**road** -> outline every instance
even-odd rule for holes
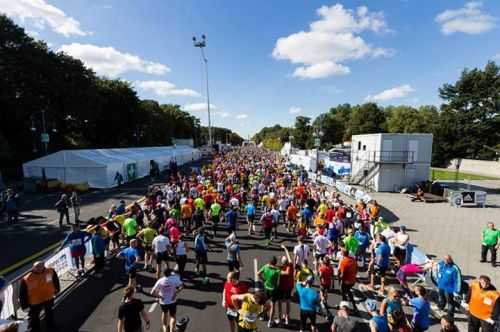
[[[121,302],[123,290],[127,282],[123,269],[123,262],[118,259],[112,259],[109,263],[110,270],[102,280],[91,276],[80,285],[65,299],[56,308],[57,321],[62,331],[74,331],[87,332],[116,330],[117,310]],[[208,273],[210,280],[209,284],[205,285],[193,274],[194,268],[194,253],[190,252],[187,266],[188,276],[185,281],[186,289],[181,292],[178,297],[178,317],[188,316],[191,320],[187,331],[205,332],[228,331],[225,313],[221,305],[221,298],[223,285],[227,271],[225,249],[222,244],[226,232],[221,232],[215,239],[216,251],[209,253]],[[279,238],[269,249],[262,246],[262,239],[258,236],[249,238],[246,234],[246,225],[241,225],[238,234],[242,250],[242,257],[244,264],[242,271],[242,279],[253,283],[253,261],[256,257],[260,266],[264,265],[273,255],[280,256],[285,253],[280,247],[281,242],[291,250],[296,238],[281,232]],[[147,272],[140,272],[138,281],[144,286],[143,292],[139,292],[136,296],[144,301],[152,319],[151,331],[161,331],[159,306],[154,305],[155,301],[149,294],[155,280],[154,276]],[[292,308],[292,318],[290,326],[286,328],[273,328],[272,331],[295,331],[299,330],[297,299],[293,299]],[[360,303],[361,315],[355,318],[359,321],[361,331],[367,331],[366,320],[370,318]],[[338,305],[340,298],[339,292],[336,290],[331,293],[329,300],[330,306]],[[320,331],[329,331],[329,325],[323,317],[318,317]],[[271,330],[266,327],[265,322],[259,322],[261,331]],[[367,296],[360,292],[355,293],[361,302]],[[433,332],[440,330],[435,320],[434,326],[429,330]],[[366,282],[366,273],[361,273],[361,281]],[[188,239],[188,244],[192,246],[192,239]],[[337,313],[332,309],[332,314]]]
[[[66,227],[65,232],[60,232],[58,221],[59,216],[54,206],[59,193],[51,193],[49,194],[29,194],[23,197],[23,202],[18,223],[10,226],[0,220],[0,242],[3,248],[9,248],[9,255],[0,255],[0,275],[5,275],[11,272],[12,268],[18,269],[20,264],[31,256],[43,250],[64,238],[70,228]],[[119,188],[94,191],[80,195],[82,203],[80,220],[85,221],[91,218],[106,214],[112,204],[116,204],[122,199],[130,203],[144,196],[147,187],[150,183],[150,178],[146,177],[124,185]],[[184,166],[182,167],[198,166],[202,161]],[[74,222],[72,210],[70,208],[70,220]],[[157,180],[164,180],[165,174]]]

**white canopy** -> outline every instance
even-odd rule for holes
[[[126,148],[114,149],[101,149],[63,150],[23,164],[24,177],[42,177],[44,169],[47,178],[56,178],[63,183],[70,184],[88,183],[91,188],[109,188],[117,185],[115,178],[117,172],[122,175],[124,182],[149,175],[151,159],[155,161],[161,170],[168,166],[171,160],[175,160],[179,165],[199,159],[201,155],[199,150],[188,146],[168,146],[166,147]]]

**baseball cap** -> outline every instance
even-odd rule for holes
[[[377,310],[377,304],[376,300],[372,299],[368,299],[365,302],[365,306],[366,308],[369,312],[373,312]]]
[[[341,301],[339,305],[340,308],[344,307],[350,309],[350,303],[347,301]]]

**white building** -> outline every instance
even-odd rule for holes
[[[397,134],[380,133],[378,134],[372,134],[356,135],[352,136],[351,154],[352,164],[350,183],[352,184],[365,186],[376,191],[398,191],[404,187],[412,186],[419,182],[428,180],[432,154],[432,146],[433,138],[432,134]]]

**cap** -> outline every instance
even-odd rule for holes
[[[368,311],[371,312],[375,312],[377,309],[377,304],[376,300],[372,299],[367,299],[365,302],[365,306]]]
[[[339,305],[340,308],[344,307],[350,309],[351,307],[350,308],[350,303],[347,301],[341,301]]]

